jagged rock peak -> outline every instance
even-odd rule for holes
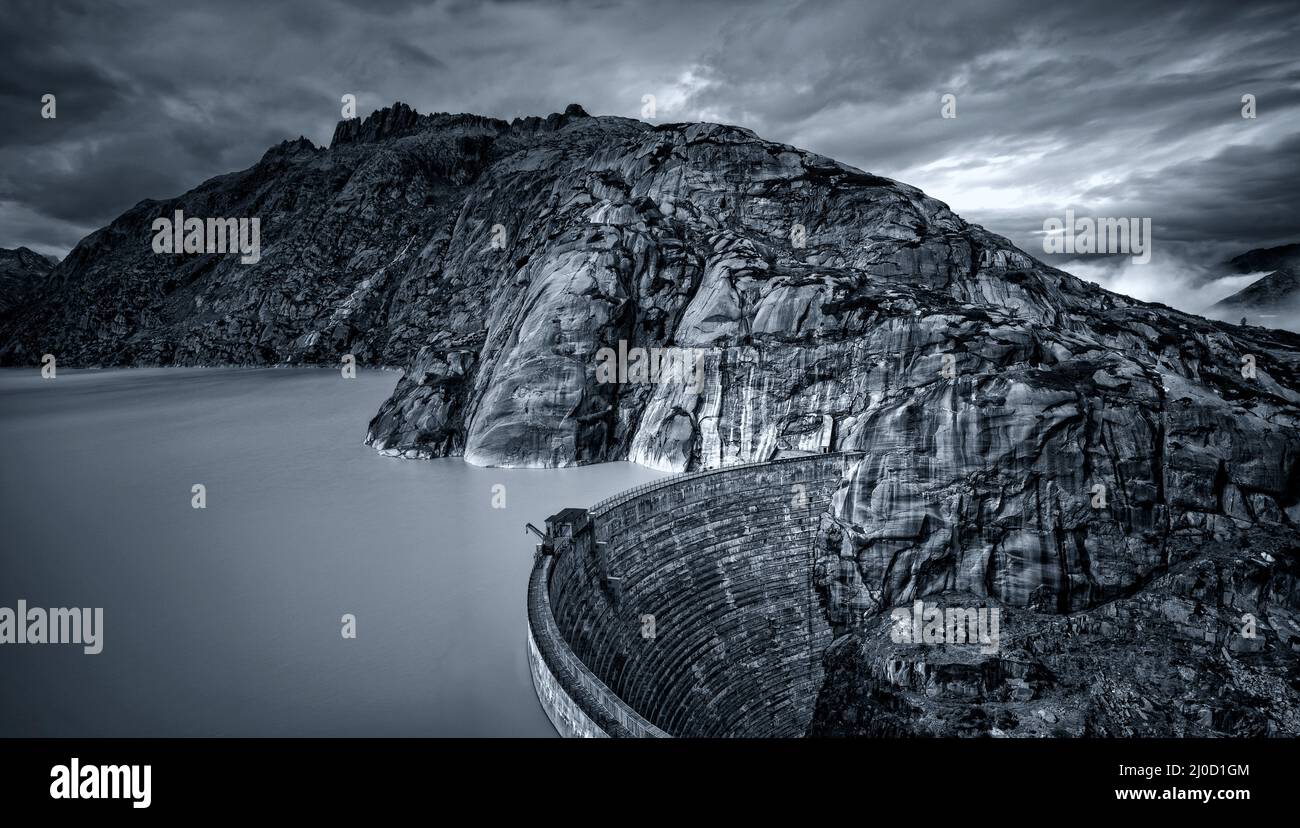
[[[351,119],[338,122],[330,147],[375,142],[434,129],[486,129],[504,132],[511,130],[526,132],[539,132],[554,131],[576,120],[593,117],[578,103],[570,103],[562,113],[553,113],[544,118],[539,116],[517,117],[509,122],[497,118],[469,113],[442,113],[422,114],[404,103],[399,102],[373,112],[364,119]]]
[[[283,141],[267,150],[262,157],[261,162],[279,158],[292,158],[304,154],[312,154],[321,151],[312,141],[300,135],[297,139]]]
[[[371,142],[406,133],[418,128],[421,120],[420,114],[404,103],[398,102],[392,106],[374,111],[363,120],[358,118],[343,120],[337,124],[331,143],[331,148],[344,144]]]

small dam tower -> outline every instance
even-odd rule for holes
[[[540,530],[531,523],[527,523],[525,529],[535,534],[541,541],[536,547],[537,554],[555,556],[572,551],[582,554],[590,551],[592,546],[592,526],[587,509],[570,507],[553,514],[544,521],[545,531]]]

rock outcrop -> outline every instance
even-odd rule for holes
[[[1071,733],[1296,733],[1297,556],[1300,515],[1300,337],[1283,331],[1235,327],[1119,296],[1041,263],[914,188],[728,125],[646,123],[569,111],[510,123],[471,115],[420,115],[401,105],[340,125],[328,150],[301,139],[272,148],[258,164],[166,202],[144,202],[82,242],[49,276],[50,289],[0,330],[4,362],[33,364],[42,352],[60,354],[60,364],[336,363],[347,352],[364,364],[404,365],[406,372],[371,424],[367,441],[383,452],[412,458],[460,455],[477,464],[560,466],[625,458],[666,470],[706,468],[830,448],[868,452],[845,478],[819,537],[818,585],[836,632],[815,733],[944,733],[950,704],[967,711],[950,732],[1040,732],[1039,721]],[[1003,609],[1014,645],[985,656],[882,638],[889,611],[922,598],[971,602]],[[214,255],[156,255],[150,248],[150,222],[177,209],[194,216],[261,216],[263,255],[256,265]],[[698,361],[698,381],[610,382],[598,371],[601,350],[625,351],[674,348]],[[1242,638],[1243,614],[1254,617],[1253,638]],[[1051,710],[1022,706],[1050,697]]]

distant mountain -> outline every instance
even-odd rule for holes
[[[1230,259],[1223,266],[1232,273],[1267,273],[1241,290],[1206,309],[1205,315],[1231,322],[1243,320],[1249,325],[1300,331],[1300,242],[1268,248],[1251,250]]]
[[[25,247],[21,247],[14,249],[0,248],[0,315],[6,314],[21,302],[21,297],[52,270],[58,261],[37,253]]]
[[[1226,311],[1237,309],[1247,313],[1288,308],[1300,303],[1300,268],[1278,270],[1254,282],[1244,289],[1215,304],[1212,308]]]
[[[1275,247],[1251,250],[1230,259],[1226,264],[1235,273],[1269,272],[1287,269],[1300,271],[1300,242]]]

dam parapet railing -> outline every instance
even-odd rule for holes
[[[659,479],[625,490],[600,501],[588,510],[593,519],[603,516],[613,509],[647,493],[704,477],[750,469],[840,458],[846,461],[864,456],[867,452],[860,450],[847,450],[834,452],[802,454],[783,457],[771,460],[722,466],[718,468],[671,474]]]
[[[531,674],[537,694],[547,715],[561,735],[582,737],[663,738],[673,736],[643,716],[609,687],[579,658],[560,630],[552,604],[552,582],[557,556],[542,553],[539,545],[528,587],[528,652]],[[587,522],[583,529],[593,537],[605,534],[603,518],[645,496],[713,476],[812,462],[824,464],[841,460],[846,471],[850,461],[865,455],[861,450],[795,455],[762,462],[739,464],[706,470],[674,474],[618,493],[599,502],[586,512]],[[561,543],[557,555],[576,554],[569,545]],[[617,515],[612,522],[624,525],[629,515]]]

